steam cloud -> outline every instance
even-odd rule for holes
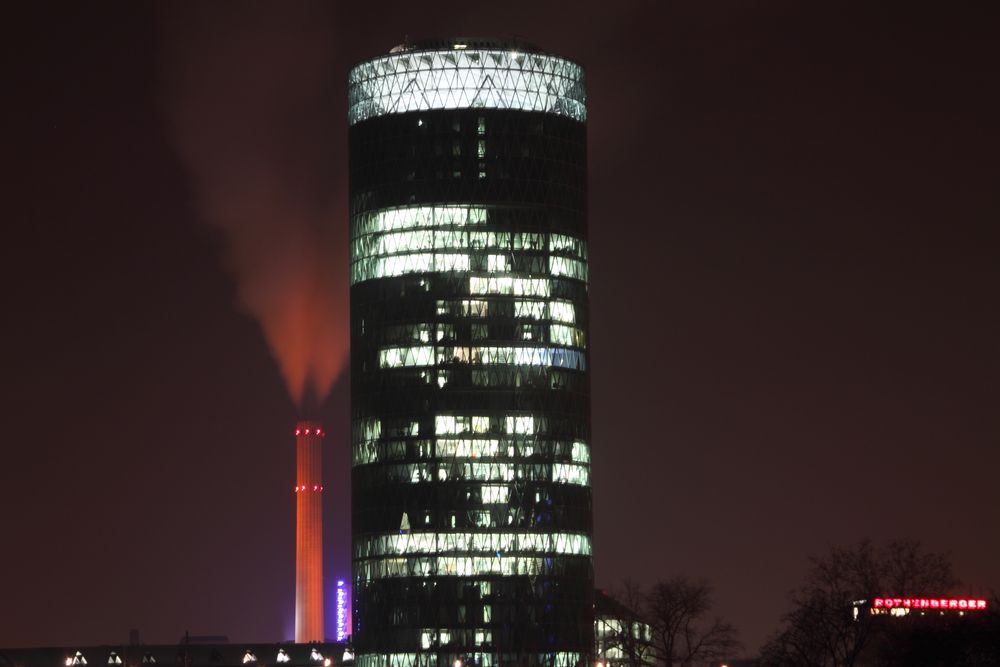
[[[289,3],[262,5],[211,3],[170,3],[161,16],[164,38],[163,102],[173,140],[179,155],[192,174],[200,217],[224,234],[226,266],[237,282],[240,304],[258,320],[294,400],[301,406],[305,396],[323,400],[345,365],[347,341],[347,308],[346,227],[338,208],[337,163],[343,160],[332,147],[342,124],[340,105],[331,101],[339,90],[332,68],[333,20],[324,6]]]

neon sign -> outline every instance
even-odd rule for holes
[[[951,610],[984,610],[988,607],[986,599],[948,598],[874,598],[872,607],[876,609],[928,609]]]
[[[344,580],[338,580],[336,590],[336,642],[345,642],[347,633],[346,625],[347,613],[347,594]]]

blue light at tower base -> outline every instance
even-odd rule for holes
[[[344,580],[338,580],[336,590],[336,642],[345,642],[347,635],[347,630],[346,626],[347,616],[347,593]]]

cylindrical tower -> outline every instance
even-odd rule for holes
[[[569,667],[590,662],[593,632],[591,526],[585,98],[582,67],[519,42],[477,39],[424,42],[402,46],[352,69],[349,81],[351,243],[352,495],[354,642],[359,667],[451,666],[457,662],[487,667],[512,664]]]
[[[322,471],[322,440],[325,433],[320,423],[315,421],[300,421],[296,428],[296,551],[295,641],[301,643],[325,641],[324,624],[322,495],[323,490]]]

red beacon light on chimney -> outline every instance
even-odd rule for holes
[[[302,485],[300,486],[295,486],[294,489],[295,493],[309,491],[308,485]],[[312,487],[312,491],[316,491],[321,492],[325,489],[324,485],[315,485]]]

